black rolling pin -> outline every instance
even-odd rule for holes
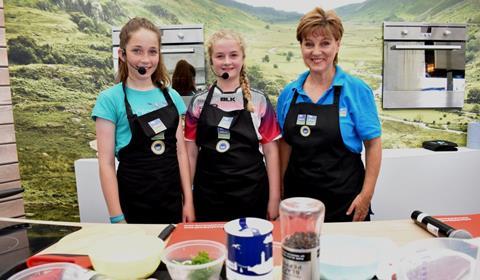
[[[412,211],[411,217],[415,223],[432,234],[437,237],[444,237],[464,239],[469,239],[473,238],[471,234],[467,231],[462,229],[456,229],[427,214],[422,212],[418,210]]]

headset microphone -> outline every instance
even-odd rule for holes
[[[215,76],[220,77],[225,80],[227,80],[229,78],[229,74],[226,72],[225,72],[220,75],[218,75],[214,70],[212,66],[211,69],[211,70]]]
[[[123,48],[122,53],[123,57],[124,55],[125,61],[126,62],[132,67],[137,70],[140,75],[145,75],[147,71],[145,67],[141,66],[137,67],[133,65],[129,62],[128,61],[126,57],[126,52]]]
[[[145,67],[141,66],[137,67],[127,61],[128,64],[132,67],[137,70],[140,75],[145,75],[147,71],[147,69]]]
[[[225,72],[220,76],[218,76],[224,79],[225,80],[227,80],[229,78],[229,74],[226,72]]]
[[[145,67],[141,66],[137,68],[138,73],[141,75],[147,74],[146,73],[147,71]]]

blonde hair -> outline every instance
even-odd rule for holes
[[[207,48],[209,59],[210,64],[213,64],[212,58],[213,52],[213,48],[216,42],[222,39],[230,39],[236,41],[239,45],[242,52],[243,58],[244,60],[246,55],[245,50],[246,46],[244,40],[240,34],[231,30],[219,30],[211,35],[207,43]],[[245,69],[245,62],[241,69],[240,74],[240,84],[244,98],[247,100],[247,110],[253,113],[254,109],[251,92],[250,85]]]
[[[301,19],[297,27],[296,38],[301,44],[305,38],[310,35],[317,30],[321,32],[326,36],[333,37],[337,41],[341,41],[344,31],[343,26],[341,20],[333,10],[325,11],[321,7],[317,7],[312,10],[304,15]],[[338,52],[334,59],[334,64],[337,64],[338,60]]]
[[[120,34],[120,44],[119,46],[123,51],[125,57],[126,47],[133,34],[134,33],[142,28],[153,32],[157,35],[158,39],[159,49],[159,61],[155,71],[151,77],[153,83],[159,85],[163,89],[170,84],[170,79],[168,75],[168,72],[163,62],[163,59],[160,51],[161,43],[161,34],[159,30],[152,22],[145,18],[136,17],[129,20],[122,28]],[[128,77],[128,69],[126,61],[125,63],[119,56],[118,62],[119,68],[118,73],[116,79],[116,83],[121,82],[125,83]]]

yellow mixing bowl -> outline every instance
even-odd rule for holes
[[[146,278],[152,274],[157,268],[160,263],[163,250],[165,245],[162,240],[154,236],[150,236],[143,234],[130,234],[114,236],[110,238],[102,240],[93,246],[90,256],[91,261],[95,270],[100,273],[115,279],[133,279]]]

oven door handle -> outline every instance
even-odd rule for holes
[[[195,53],[195,52],[194,48],[172,48],[170,49],[161,49],[161,53],[164,54],[169,54],[186,53]]]
[[[391,47],[394,50],[455,50],[462,49],[462,45],[395,45]]]

